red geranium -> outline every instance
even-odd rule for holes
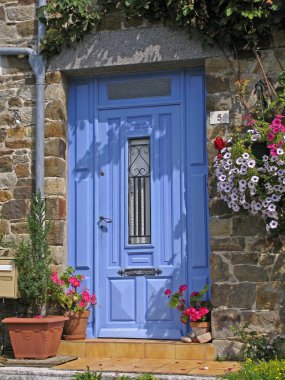
[[[225,141],[220,137],[218,135],[214,141],[214,146],[216,150],[220,151],[224,148],[226,147],[226,141]]]

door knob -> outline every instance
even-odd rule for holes
[[[105,224],[109,224],[112,223],[112,219],[107,217],[101,216],[99,216],[99,220],[98,224],[101,230],[107,230],[107,228]]]

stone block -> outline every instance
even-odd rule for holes
[[[49,102],[46,107],[45,116],[47,119],[54,120],[66,121],[67,118],[66,113],[66,107],[64,103],[62,101],[58,100],[54,100],[54,101]]]
[[[226,340],[213,339],[212,343],[215,347],[217,352],[217,357],[222,358],[220,359],[235,360],[240,360],[242,357],[244,349],[244,344],[240,342],[236,341]]]
[[[14,164],[22,164],[29,163],[30,161],[30,154],[29,150],[23,149],[18,149],[20,150],[16,150],[13,155],[13,160]]]
[[[224,201],[217,198],[214,198],[210,200],[209,204],[210,216],[231,216],[233,212],[229,209],[227,205]]]
[[[52,137],[56,137],[65,138],[66,136],[66,132],[65,127],[63,123],[59,121],[53,121],[55,122],[46,123],[45,128],[45,137],[47,138]]]
[[[21,5],[26,5],[35,4],[36,2],[36,0],[18,0],[18,4]]]
[[[231,264],[234,265],[242,264],[257,265],[258,263],[259,255],[256,253],[252,253],[250,254],[242,252],[228,252],[230,253],[226,253],[222,254],[226,257],[226,259],[230,260]]]
[[[6,138],[7,134],[7,129],[5,128],[0,128],[0,142],[4,142]]]
[[[269,310],[265,311],[242,311],[242,321],[247,323],[249,323],[249,329],[258,333],[265,333],[271,335],[277,336],[279,334],[284,333],[284,315],[282,310]]]
[[[2,218],[1,216],[0,221],[0,235],[3,234],[3,235],[7,235],[11,233],[10,226],[10,221]]]
[[[0,190],[0,202],[5,202],[11,200],[13,197],[13,193],[9,190]]]
[[[264,282],[269,280],[268,270],[264,267],[260,267],[252,265],[243,264],[234,266],[234,274],[236,278],[240,281],[260,282]]]
[[[217,217],[211,217],[210,220],[210,236],[214,237],[218,236],[227,236],[231,235],[231,230],[232,220],[230,219],[221,219]]]
[[[16,223],[11,223],[11,229],[12,233],[17,235],[21,234],[28,234],[28,226],[27,222],[18,222]]]
[[[63,83],[55,83],[53,84],[49,84],[46,89],[45,92],[45,99],[48,101],[54,101],[52,100],[58,99],[64,102],[66,101],[66,96],[64,88],[62,84]]]
[[[24,139],[20,140],[6,140],[5,142],[5,146],[6,148],[15,149],[20,149],[24,148],[28,149],[32,149],[33,143],[31,139]]]
[[[20,114],[22,124],[35,124],[36,120],[36,111],[35,107],[32,107],[30,103],[28,107],[23,107],[19,109],[19,116]]]
[[[256,308],[259,310],[277,310],[285,307],[285,283],[280,281],[279,282],[263,283],[257,285],[257,289]]]
[[[261,236],[257,237],[248,237],[246,240],[246,246],[245,250],[248,252],[259,252],[270,253],[279,252],[282,248],[282,243],[279,236]]]
[[[47,218],[50,220],[65,220],[66,218],[66,199],[62,197],[47,197],[46,200]]]
[[[6,21],[5,9],[4,6],[1,6],[0,9],[0,22],[2,21]]]
[[[27,37],[36,35],[37,33],[37,24],[35,20],[31,20],[29,21],[25,21],[17,23],[16,27],[18,32],[19,36],[23,37]]]
[[[0,157],[5,156],[11,155],[14,151],[15,150],[9,149],[1,149],[0,152]]]
[[[247,215],[243,217],[238,216],[233,218],[233,235],[242,236],[258,236],[256,235],[262,236],[266,235],[266,232],[265,225],[264,221],[255,216]]]
[[[0,173],[5,173],[14,171],[13,170],[13,161],[11,157],[9,156],[2,156],[4,157],[0,157]]]
[[[271,281],[285,281],[285,254],[281,253],[283,254],[278,255],[278,256],[272,268],[270,276]]]
[[[24,186],[22,187],[16,187],[14,190],[14,198],[17,199],[30,199],[32,195],[32,187],[30,186]]]
[[[65,181],[63,178],[59,178],[55,177],[56,178],[45,178],[45,194],[48,195],[61,195],[65,194],[66,190],[66,186]]]
[[[226,58],[214,57],[210,57],[212,58],[207,58],[205,61],[205,67],[206,75],[211,74],[221,74],[225,75],[232,74],[232,69],[227,59]]]
[[[15,124],[15,119],[11,114],[7,113],[1,113],[0,116],[0,125],[5,126],[5,125],[10,126],[14,126]]]
[[[210,239],[210,243],[211,251],[226,251],[224,252],[231,251],[241,251],[243,250],[245,246],[245,242],[243,238],[233,237],[229,237],[225,238],[212,238]]]
[[[31,176],[30,167],[29,163],[20,163],[15,166],[15,172],[18,178],[23,178]]]
[[[219,110],[217,111],[227,110],[231,110],[233,102],[232,101],[230,93],[226,94],[227,93],[220,95],[214,94],[216,95],[211,94],[207,96],[206,101],[206,107],[209,112],[212,111]]]
[[[256,298],[256,284],[247,282],[245,283],[234,283],[230,284],[226,283],[217,283],[212,285],[212,303],[214,307],[221,307],[221,306],[233,308],[250,309],[254,305]]]
[[[62,81],[62,76],[60,72],[58,71],[54,71],[56,72],[47,72],[46,75],[46,84],[49,85],[55,83],[61,83]]]
[[[53,263],[56,265],[63,265],[66,259],[65,252],[65,250],[63,246],[50,246],[50,250],[53,258]]]
[[[9,172],[11,173],[0,173],[0,189],[11,189],[14,187],[17,180],[17,178],[14,172]]]
[[[229,268],[229,267],[228,263],[226,263],[222,256],[218,254],[212,253],[210,257],[211,279],[213,283],[217,282],[221,282],[233,280],[233,277]]]
[[[263,255],[262,252],[259,256],[259,265],[266,266],[271,266],[274,262],[276,258],[276,254],[264,253]]]
[[[20,127],[16,126],[12,128],[9,128],[7,131],[7,137],[12,139],[19,140],[25,139],[27,136],[28,138],[31,133],[31,128],[27,127]]]
[[[5,23],[0,23],[0,35],[4,41],[2,42],[6,41],[11,38],[17,38],[17,34],[16,27],[13,25],[8,25]]]
[[[59,245],[59,246],[64,244],[65,234],[64,232],[65,228],[65,221],[51,221],[51,226],[49,234],[48,241],[50,245]]]
[[[59,157],[65,159],[66,145],[65,141],[63,139],[59,138],[51,138],[45,141],[45,156],[50,156]]]
[[[21,219],[26,218],[28,213],[29,207],[29,202],[26,200],[21,200],[17,199],[19,200],[11,200],[3,204],[2,211],[2,217],[5,219],[11,219],[9,220],[16,219]]]
[[[22,6],[14,7],[7,7],[6,9],[7,19],[12,22],[22,21],[33,20],[35,19],[35,4],[31,4],[31,5]]]
[[[66,169],[66,163],[63,159],[55,157],[48,157],[46,158],[45,159],[45,176],[48,177],[65,177]]]
[[[241,315],[239,310],[233,309],[214,309],[211,314],[211,327],[213,339],[225,339],[234,337],[233,327],[235,326],[238,327],[241,322]]]
[[[197,336],[197,339],[199,343],[208,343],[212,340],[212,336],[210,332],[206,332],[208,333],[205,333],[199,336]]]
[[[206,77],[206,84],[207,94],[222,93],[230,91],[230,80],[229,78],[224,76],[211,75],[207,74]]]
[[[11,97],[8,101],[9,108],[10,107],[15,107],[15,108],[23,106],[22,105],[22,101],[20,97],[18,96],[14,96],[16,97]]]

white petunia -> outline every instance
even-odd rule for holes
[[[268,156],[264,155],[262,158],[263,161],[266,162],[268,161]]]
[[[276,220],[272,220],[269,224],[270,228],[273,229],[277,228],[278,224],[278,223]]]
[[[251,159],[249,160],[248,160],[247,164],[249,168],[254,168],[256,164],[255,161],[256,160]]]
[[[257,202],[256,203],[254,208],[256,211],[260,211],[262,207],[261,203]]]
[[[252,175],[251,180],[253,183],[257,183],[259,181],[259,177],[257,176],[253,176]]]
[[[250,204],[246,202],[244,204],[243,202],[243,207],[246,211],[247,210],[250,208]]]
[[[246,183],[247,184],[245,180],[241,180],[240,179],[239,184],[241,187],[246,187]]]
[[[239,165],[241,165],[243,162],[242,158],[240,157],[239,156],[236,160],[236,163]]]
[[[278,155],[282,155],[284,152],[285,151],[281,148],[278,148],[276,152],[277,152]]]
[[[245,153],[242,154],[242,156],[245,160],[249,159],[250,155],[249,154],[245,152]]]
[[[231,153],[228,152],[224,154],[224,159],[229,159],[231,157]]]
[[[274,204],[270,204],[268,207],[268,211],[270,212],[274,212],[276,209],[276,205]]]
[[[234,212],[238,212],[240,209],[240,208],[236,203],[235,206],[234,204],[232,208]]]
[[[220,181],[224,182],[226,180],[226,176],[224,175],[220,175],[219,178]]]

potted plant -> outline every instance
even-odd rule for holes
[[[170,298],[169,303],[169,307],[177,309],[181,314],[181,322],[185,324],[190,320],[190,326],[192,330],[196,337],[210,331],[210,302],[203,299],[209,287],[208,285],[205,285],[203,289],[198,292],[194,291],[190,294],[189,301],[189,305],[187,305],[184,294],[188,289],[187,285],[181,285],[178,292],[173,293],[170,289],[165,289],[165,295]]]
[[[51,278],[56,288],[56,297],[59,303],[64,310],[64,315],[70,319],[65,322],[63,338],[68,340],[75,339],[85,339],[86,335],[86,329],[90,313],[90,309],[96,305],[96,294],[90,294],[86,287],[80,288],[85,276],[80,274],[75,274],[75,270],[70,265],[60,277],[57,272],[53,272]]]
[[[7,326],[9,333],[14,353],[16,358],[43,359],[56,355],[62,333],[64,322],[67,318],[63,316],[46,316],[47,306],[53,295],[52,292],[53,284],[50,278],[51,274],[51,265],[52,259],[48,244],[49,223],[45,221],[45,203],[40,193],[32,197],[30,217],[28,217],[29,241],[22,240],[15,248],[15,263],[18,273],[18,286],[22,303],[26,306],[26,312],[20,317],[5,318],[2,322]]]

